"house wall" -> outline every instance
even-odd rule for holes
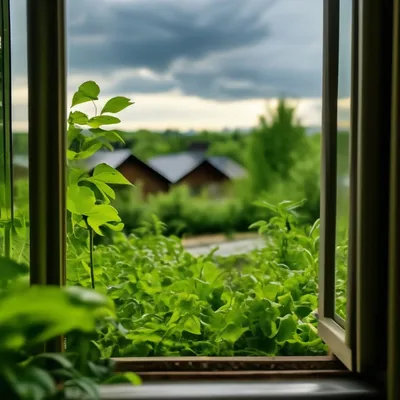
[[[198,192],[204,188],[211,186],[217,195],[221,195],[223,187],[229,180],[226,176],[217,170],[211,165],[206,162],[200,165],[179,181],[178,184],[185,184],[192,188],[196,192]]]
[[[163,192],[167,192],[169,189],[169,185],[167,181],[162,179],[149,168],[139,163],[132,161],[127,160],[126,162],[122,164],[117,168],[120,173],[133,184],[141,182],[142,186],[143,195],[146,196],[151,193]]]
[[[224,194],[224,185],[230,180],[226,176],[217,170],[211,165],[206,162],[200,165],[174,185],[184,184],[188,186],[192,189],[193,194],[199,193],[205,188],[209,188],[212,196],[218,197]],[[169,182],[161,178],[149,168],[144,165],[131,160],[127,160],[117,168],[119,172],[125,176],[125,178],[134,184],[140,182],[142,187],[142,192],[145,198],[149,194],[161,192],[168,192],[170,188]]]

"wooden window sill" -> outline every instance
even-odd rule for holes
[[[309,357],[140,357],[114,358],[117,372],[125,372],[129,371],[134,372],[146,379],[181,379],[195,379],[200,376],[203,378],[210,377],[210,379],[235,376],[237,380],[239,376],[252,377],[260,376],[260,378],[265,379],[270,376],[289,375],[293,377],[297,374],[301,376],[313,373],[320,376],[324,375],[339,374],[343,375],[347,373],[346,367],[334,356],[313,356]]]

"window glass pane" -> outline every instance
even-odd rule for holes
[[[13,249],[12,208],[12,175],[11,158],[10,103],[10,50],[9,45],[10,41],[9,28],[9,19],[7,2],[3,3],[1,9],[0,23],[1,29],[0,87],[0,99],[1,103],[0,114],[0,255],[10,257],[14,256]]]
[[[347,250],[349,219],[349,168],[350,154],[349,150],[350,120],[350,100],[351,78],[351,40],[352,0],[341,0],[340,5],[339,50],[338,104],[337,133],[337,197],[336,220],[336,312],[343,320],[346,315],[347,260]]]
[[[4,82],[5,84],[4,75],[4,56],[3,52],[4,46],[4,34],[3,15],[1,14],[0,19],[1,29],[0,33],[1,37],[0,60],[0,106],[1,104],[0,113],[0,256],[9,255],[10,251],[10,225],[11,221],[10,204],[10,185],[8,176],[10,171],[7,167],[8,162],[7,151],[7,139],[6,132],[4,128]],[[0,14],[2,11],[0,8]]]
[[[12,146],[13,182],[14,190],[13,194],[14,210],[13,251],[14,257],[21,262],[27,263],[29,259],[29,223],[28,225],[29,211],[28,174],[28,98],[27,75],[26,10],[26,0],[11,1],[10,17],[11,31],[12,75],[11,87],[12,117]]]
[[[113,356],[141,356],[318,355],[326,353],[326,345],[318,339],[317,326],[318,289],[317,285],[319,218],[319,187],[322,62],[322,0],[223,0],[219,1],[141,0],[68,0],[68,104],[72,104],[68,136],[69,151],[67,281],[70,285],[94,286],[115,299],[122,329],[130,336],[118,343],[108,335],[101,340],[103,348]],[[135,187],[128,187],[119,175],[119,185],[106,186],[111,176],[94,167],[102,162],[111,165]],[[197,258],[205,242],[221,248],[203,260]],[[126,140],[123,144],[111,130]],[[82,171],[71,170],[79,164]],[[97,138],[104,139],[99,148]],[[129,107],[127,99],[136,102]]]

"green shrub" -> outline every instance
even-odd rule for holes
[[[185,250],[178,238],[162,235],[165,225],[155,218],[141,232],[141,237],[134,234],[127,236],[121,232],[114,234],[112,245],[100,245],[95,248],[94,256],[96,289],[106,294],[114,300],[119,323],[114,329],[104,329],[96,342],[99,349],[105,356],[176,356],[195,355],[210,356],[257,355],[314,355],[326,353],[326,346],[318,336],[316,328],[317,320],[313,312],[318,306],[318,279],[319,221],[312,226],[299,225],[296,210],[300,205],[285,201],[274,207],[262,201],[261,206],[273,215],[271,219],[253,224],[265,238],[266,246],[262,249],[245,254],[226,258],[215,256],[212,252],[206,256],[194,257]],[[68,278],[70,284],[90,285],[90,271],[82,260],[82,254],[77,252],[76,259],[70,263]]]
[[[166,235],[174,235],[178,236],[220,233],[230,234],[234,232],[242,232],[247,231],[250,224],[259,218],[268,218],[270,212],[261,210],[254,206],[249,199],[241,198],[230,198],[218,200],[202,197],[191,197],[188,187],[180,186],[172,189],[169,193],[153,195],[146,202],[140,198],[140,188],[133,189],[118,198],[114,204],[124,222],[126,233],[130,233],[138,228],[144,223],[150,221],[154,214],[167,225]]]

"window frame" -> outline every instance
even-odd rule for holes
[[[324,65],[324,119],[323,130],[329,134],[323,137],[323,159],[321,197],[321,283],[320,334],[337,356],[353,372],[371,372],[371,368],[383,365],[378,350],[373,345],[378,342],[376,333],[372,332],[374,325],[366,313],[371,311],[366,305],[377,311],[383,302],[374,303],[386,288],[385,278],[375,280],[381,271],[378,262],[384,248],[385,234],[370,247],[371,239],[377,236],[367,224],[384,228],[389,221],[380,222],[378,213],[370,213],[378,205],[383,205],[387,200],[386,191],[381,199],[364,197],[379,187],[382,174],[389,169],[383,159],[388,153],[386,138],[377,138],[376,130],[386,115],[384,108],[387,104],[386,89],[378,93],[376,86],[387,71],[388,59],[365,63],[370,56],[382,52],[378,43],[369,44],[368,40],[381,33],[384,12],[381,2],[354,1],[357,12],[353,15],[359,15],[361,4],[364,24],[354,31],[354,35],[360,35],[360,49],[354,52],[354,57],[360,57],[360,65],[354,64],[352,93],[361,100],[352,103],[352,129],[358,135],[351,135],[351,219],[349,261],[352,266],[349,271],[349,287],[351,294],[346,332],[335,320],[333,299],[326,294],[334,294],[334,287],[329,279],[334,265],[334,234],[329,228],[333,226],[336,198],[336,160],[332,156],[336,151],[336,142],[332,134],[336,131],[337,93],[337,67],[332,62],[337,56],[338,42],[334,36],[338,0],[325,0]],[[28,0],[29,101],[30,145],[30,179],[36,182],[45,181],[43,185],[32,186],[30,212],[36,218],[30,225],[32,240],[36,240],[37,246],[32,242],[31,255],[33,276],[32,283],[64,285],[65,281],[65,133],[66,109],[64,12],[64,0],[45,0],[38,13],[36,0]],[[285,366],[285,362],[292,363],[294,371],[312,374],[327,362],[335,366],[342,366],[336,358],[327,356],[320,360],[308,360],[304,357],[285,357],[284,361],[277,357],[259,357],[255,360],[233,357],[228,360],[218,360],[213,357],[180,358],[158,360],[128,359],[114,359],[121,368],[135,369],[141,361],[145,373],[167,365],[169,371],[192,367],[194,363],[199,363],[195,374],[200,373],[201,364],[221,363],[220,371],[229,364],[234,370],[237,365],[240,373],[228,372],[237,376],[246,371],[270,370],[278,365]],[[377,113],[373,107],[377,105],[370,99],[373,92],[384,102]],[[318,368],[313,370],[297,368],[307,362],[315,362]],[[376,293],[370,290],[377,281],[380,286]],[[368,78],[368,85],[363,88],[357,82],[364,83]],[[61,342],[50,349],[62,349]],[[38,203],[39,195],[41,201],[45,199],[45,206]],[[376,155],[378,149],[384,150],[382,155]],[[327,185],[334,177],[334,186]],[[331,369],[321,368],[329,373],[334,373]],[[282,374],[283,370],[273,370],[277,374]],[[172,363],[178,363],[176,367],[171,368]],[[164,375],[169,373],[159,369]],[[212,374],[218,369],[215,365]]]
[[[328,345],[333,353],[351,370],[353,369],[352,352],[350,340],[352,332],[344,329],[345,323],[335,313],[335,285],[336,279],[335,268],[336,231],[337,161],[337,119],[339,49],[340,0],[324,0],[323,65],[323,94],[321,152],[321,177],[320,240],[319,295],[319,319],[318,328],[319,334]],[[357,72],[357,58],[356,45],[358,41],[357,19],[358,15],[358,2],[353,0],[351,45],[352,49],[351,72],[352,79],[351,98],[351,120],[350,137],[353,145],[355,134],[355,105],[352,97],[357,98],[354,78]],[[349,232],[354,232],[355,219],[354,215],[354,198],[356,194],[353,188],[356,178],[353,146],[350,146],[350,209]],[[351,322],[353,299],[351,295],[347,300],[347,319]],[[351,278],[354,268],[354,257],[348,257],[348,274]],[[349,249],[352,256],[353,244],[349,238]]]
[[[64,133],[66,117],[65,20],[65,0],[46,0],[39,12],[35,0],[27,0],[28,74],[29,144],[29,180],[38,184],[30,186],[30,208],[31,222],[30,226],[31,242],[31,284],[51,284],[60,286],[65,285],[65,237],[66,233],[65,180],[66,164],[65,137]],[[345,373],[342,363],[333,355],[317,357],[257,357],[255,361],[250,358],[245,362],[242,357],[223,358],[213,357],[208,359],[207,365],[213,364],[213,371],[219,370],[226,375],[226,365],[233,368],[232,375],[237,376],[238,369],[245,374],[255,369],[270,371],[279,365],[280,370],[272,371],[275,375],[286,369],[289,373],[297,372],[301,375],[324,373]],[[117,368],[121,370],[128,368],[136,371],[136,366],[144,361],[143,372],[158,369],[157,365],[165,365],[166,359],[162,360],[136,358],[117,359]],[[176,365],[175,372],[184,370],[189,365],[198,365],[200,358],[180,357],[167,360],[170,365]],[[64,347],[62,338],[46,346],[46,351],[63,351]]]
[[[379,338],[386,335],[387,327],[382,325],[378,331],[371,316],[381,315],[384,322],[387,318],[385,302],[388,284],[387,275],[388,208],[389,204],[389,170],[391,101],[392,13],[393,2],[376,2],[361,0],[353,0],[353,17],[352,54],[353,64],[352,69],[350,155],[350,222],[349,241],[347,318],[343,328],[335,314],[335,244],[336,182],[336,151],[338,32],[339,0],[325,0],[323,126],[321,194],[320,311],[319,334],[338,358],[352,371],[366,375],[381,382],[385,375],[386,363],[386,350],[378,345]]]
[[[49,285],[64,286],[66,281],[66,133],[67,110],[66,98],[65,0],[42,0],[40,8],[35,0],[27,0],[27,32],[28,78],[29,168],[29,182],[34,184],[29,184],[30,246],[30,281],[32,285]],[[60,337],[46,344],[46,351],[60,352],[64,350],[64,339]]]
[[[388,327],[388,398],[393,399],[400,398],[400,381],[398,378],[400,375],[400,343],[398,339],[398,334],[400,327],[400,292],[398,289],[400,286],[400,249],[398,244],[400,239],[400,127],[400,116],[398,111],[400,107],[400,52],[399,48],[400,44],[400,0],[395,0],[394,13],[393,72],[392,112],[391,147],[390,185],[391,189],[390,205],[389,264],[389,279],[388,320],[391,322]]]
[[[386,358],[385,343],[379,343],[383,334],[387,338],[387,325],[385,324],[377,330],[371,315],[380,315],[383,321],[387,321],[388,258],[389,212],[389,174],[391,117],[393,37],[393,2],[369,2],[364,0],[360,2],[360,12],[359,77],[358,138],[357,225],[356,315],[356,338],[355,371],[380,379],[385,376],[386,366]]]
[[[9,0],[0,3],[1,11],[1,50],[1,81],[2,121],[2,130],[0,140],[0,182],[4,187],[4,192],[0,194],[2,197],[1,201],[4,205],[4,209],[0,209],[0,219],[4,221],[4,231],[5,238],[4,247],[4,256],[9,258],[11,250],[11,239],[13,220],[13,184],[12,161],[12,147],[11,124],[11,72],[10,49],[10,13]]]

